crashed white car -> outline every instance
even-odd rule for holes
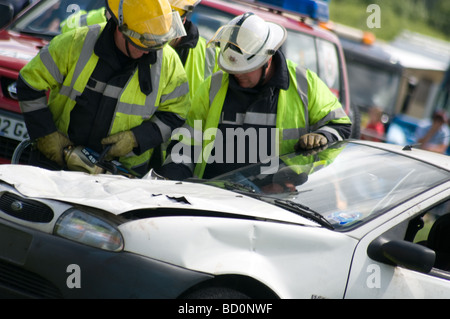
[[[0,296],[50,298],[450,298],[450,157],[420,150],[373,142],[347,141],[331,145],[321,152],[288,154],[277,159],[280,166],[270,174],[264,171],[265,164],[253,165],[212,180],[171,181],[147,179],[133,179],[109,174],[91,175],[82,172],[50,171],[24,165],[0,165]]]

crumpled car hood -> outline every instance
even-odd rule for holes
[[[314,222],[293,213],[256,199],[244,196],[240,194],[203,184],[160,180],[138,179],[131,179],[122,176],[102,174],[98,175],[91,175],[81,172],[51,171],[32,166],[0,164],[0,180],[14,186],[16,190],[27,197],[50,199],[99,208],[117,215],[133,210],[149,208],[176,208],[212,211],[301,224],[313,226],[318,226]]]

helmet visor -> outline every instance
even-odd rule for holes
[[[192,12],[196,6],[200,3],[201,0],[169,0],[170,3],[172,7],[179,11],[182,17],[188,13]]]
[[[249,55],[272,55],[274,50],[270,49],[268,46],[269,32],[264,39],[251,30],[244,27],[233,25],[226,25],[219,28],[214,36],[207,44],[215,43],[219,43],[221,51],[225,51],[231,49],[239,53]]]
[[[160,49],[168,42],[176,38],[186,36],[186,32],[178,11],[172,11],[170,14],[162,15],[134,25],[135,30],[130,29],[126,24],[121,25],[119,28],[122,33],[133,41],[137,45],[145,49]]]

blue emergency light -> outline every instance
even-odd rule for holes
[[[324,21],[329,21],[329,0],[259,0],[255,3],[259,2],[264,3],[283,10],[289,11],[305,16],[309,17],[315,20]]]

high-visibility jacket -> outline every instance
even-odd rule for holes
[[[195,92],[204,80],[214,73],[220,70],[218,66],[217,60],[219,52],[219,48],[214,46],[207,46],[207,42],[204,38],[200,36],[198,40],[197,45],[193,48],[189,50],[189,54],[184,65],[185,69],[188,79],[190,91],[190,96],[192,100],[195,95]]]
[[[281,157],[281,160],[293,171],[297,174],[304,173],[310,175],[319,170],[331,164],[342,151],[343,147],[338,148],[334,147],[331,147],[312,155],[300,155],[296,153],[291,153]]]
[[[314,72],[298,68],[294,62],[287,60],[290,84],[288,90],[280,90],[278,99],[276,120],[277,136],[277,156],[294,151],[294,146],[298,141],[299,137],[310,132],[320,133],[325,131],[329,132],[333,130],[327,127],[327,123],[340,124],[351,124],[351,120],[347,115],[336,97]],[[218,126],[229,83],[229,74],[220,71],[208,78],[199,88],[193,100],[185,125],[174,134],[172,138],[188,146],[194,146],[193,158],[189,159],[184,155],[183,164],[189,167],[195,177],[202,177],[213,147]],[[180,158],[173,160],[173,154],[169,154],[166,164],[172,162],[179,162]],[[345,138],[337,135],[335,140],[341,140]]]
[[[184,64],[185,70],[188,78],[190,97],[193,98],[196,90],[204,80],[217,71],[219,71],[217,60],[219,52],[219,48],[213,45],[207,46],[207,42],[206,39],[200,36],[195,47],[190,49],[186,60]],[[107,21],[105,14],[107,9],[103,8],[98,9],[87,12],[83,10],[73,14],[61,23],[61,32],[66,32],[78,27],[87,26],[102,23]]]
[[[49,99],[41,98],[37,100],[19,101],[23,113],[34,111],[48,107],[52,114],[57,129],[67,135],[70,119],[70,114],[76,103],[76,98],[82,94],[92,73],[95,68],[99,58],[94,52],[94,46],[105,24],[98,24],[83,28],[78,28],[72,32],[64,33],[58,36],[40,51],[41,52],[21,70],[20,75],[27,85],[37,91],[50,91]],[[124,88],[106,85],[103,94],[117,99],[115,111],[108,136],[123,131],[129,130],[148,120],[154,122],[159,128],[164,140],[168,140],[172,132],[169,127],[153,116],[156,110],[173,113],[185,120],[190,104],[186,74],[176,53],[171,47],[166,46],[161,50],[157,51],[157,60],[155,64],[149,66],[153,89],[150,95],[143,94],[140,89],[137,67]],[[139,155],[132,153],[118,159],[125,167],[131,169],[141,166],[149,160],[153,150],[150,149]]]

